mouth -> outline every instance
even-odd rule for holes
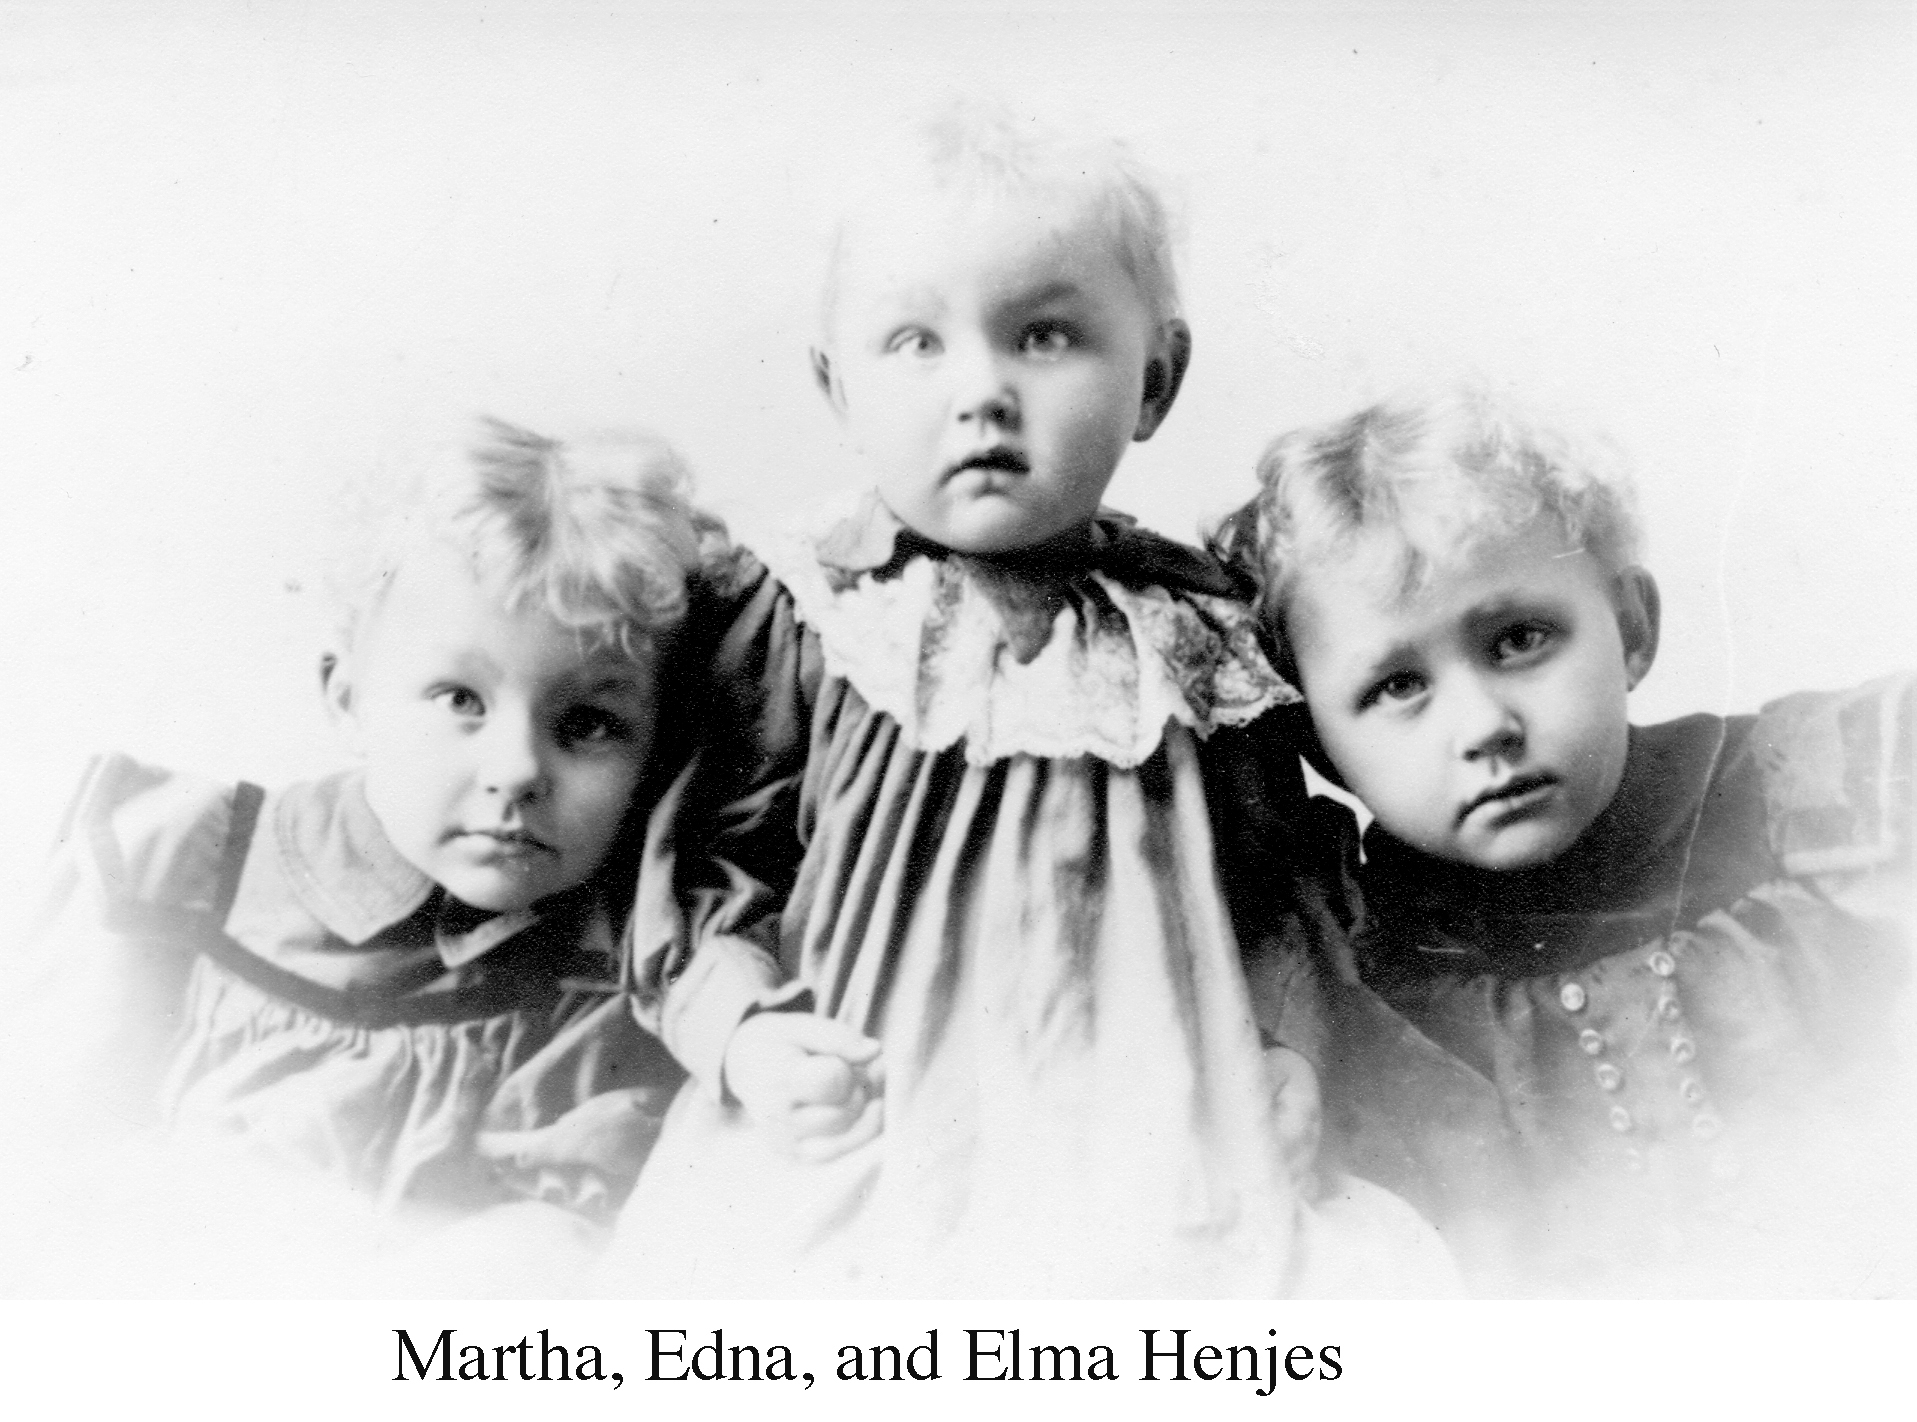
[[[951,478],[967,472],[999,473],[1020,476],[1030,473],[1030,461],[1019,451],[1008,446],[995,446],[972,454],[948,467],[946,478]]]
[[[1456,818],[1460,824],[1479,811],[1488,807],[1500,813],[1520,813],[1540,807],[1557,785],[1556,777],[1546,772],[1511,778],[1481,793],[1465,805]]]
[[[482,852],[502,857],[530,857],[536,854],[554,852],[551,845],[524,829],[484,828],[467,828],[458,831],[456,837]]]

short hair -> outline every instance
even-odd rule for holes
[[[1360,535],[1383,530],[1401,539],[1399,595],[1413,596],[1435,568],[1456,562],[1486,538],[1513,535],[1543,517],[1554,523],[1569,545],[1587,550],[1613,573],[1637,563],[1642,539],[1634,485],[1617,451],[1599,440],[1575,441],[1560,431],[1532,421],[1480,388],[1468,386],[1432,394],[1401,395],[1340,420],[1287,432],[1270,444],[1260,462],[1253,551],[1264,618],[1279,631],[1299,576],[1311,566],[1348,556]]]
[[[1080,196],[1110,237],[1119,263],[1142,297],[1155,322],[1163,323],[1181,314],[1174,255],[1174,223],[1159,181],[1121,139],[1067,135],[1019,118],[998,106],[958,100],[938,108],[887,151],[863,156],[854,191],[831,236],[821,307],[822,330],[831,337],[844,255],[858,211],[895,203],[900,187],[926,183],[936,195],[965,200],[1047,190]]]
[[[475,437],[463,448],[443,449],[404,476],[365,487],[334,563],[332,581],[341,646],[351,647],[409,553],[427,539],[441,539],[471,556],[477,574],[498,589],[503,605],[514,610],[536,607],[578,634],[588,650],[612,649],[637,662],[659,651],[687,616],[691,579],[705,565],[717,566],[730,556],[723,523],[691,502],[691,477],[677,453],[663,440],[641,431],[597,434],[563,442],[491,417],[481,417]]]

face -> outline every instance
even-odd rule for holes
[[[1640,569],[1614,576],[1587,552],[1569,548],[1555,529],[1542,521],[1518,536],[1489,540],[1456,568],[1436,572],[1426,588],[1400,599],[1393,535],[1369,535],[1351,560],[1305,573],[1285,619],[1305,694],[1321,743],[1347,784],[1393,835],[1432,856],[1488,870],[1514,870],[1550,862],[1570,847],[1612,799],[1622,778],[1627,748],[1626,694],[1648,668],[1655,644],[1656,590]]]
[[[1171,405],[1185,362],[1189,339],[1181,322],[1156,322],[1100,224],[1078,200],[1023,193],[965,207],[908,208],[858,226],[843,257],[830,353],[814,352],[816,373],[892,511],[918,534],[960,552],[995,553],[1030,548],[1089,524],[1128,442],[1149,437]]]
[[[648,670],[613,652],[584,653],[577,636],[541,610],[508,612],[451,547],[430,546],[408,557],[347,659],[329,673],[328,691],[364,761],[368,801],[402,856],[464,903],[484,910],[511,912],[584,882],[600,866],[620,829],[646,766],[656,705]]]

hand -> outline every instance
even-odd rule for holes
[[[634,1177],[658,1134],[665,1104],[656,1089],[639,1087],[607,1091],[591,1097],[544,1127],[525,1129],[479,1131],[474,1141],[477,1154],[485,1159],[509,1161],[526,1170],[583,1165],[615,1181]]]
[[[875,1138],[882,1124],[883,1067],[877,1041],[836,1020],[809,1013],[762,1012],[744,1020],[734,1032],[724,1055],[723,1082],[755,1123],[773,1132],[797,1158],[814,1162],[833,1160]]]
[[[1322,1131],[1322,1108],[1318,1076],[1308,1059],[1292,1049],[1275,1045],[1264,1052],[1271,1093],[1271,1111],[1278,1151],[1287,1174],[1299,1185],[1307,1200],[1317,1194],[1316,1168]]]

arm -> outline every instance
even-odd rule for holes
[[[786,977],[778,959],[778,920],[802,855],[798,806],[812,706],[820,678],[816,648],[802,635],[790,597],[762,566],[748,561],[734,584],[713,590],[696,602],[670,672],[668,704],[695,724],[696,756],[651,814],[630,927],[636,1011],[703,1087],[718,1091],[725,1045],[740,1022],[758,1010],[809,1007],[809,1000]]]
[[[1771,847],[1787,875],[1808,882],[1836,905],[1862,918],[1886,922],[1908,933],[1917,868],[1917,676],[1904,673],[1839,694],[1801,693],[1773,702],[1760,713],[1752,742],[1762,778]]]
[[[234,787],[161,771],[118,754],[92,761],[61,823],[37,912],[0,962],[0,1050],[5,1052],[10,1080],[30,1085],[11,1094],[15,1108],[141,1123],[152,1113],[151,1094],[178,1023],[179,1006],[196,949],[194,935],[219,923],[250,834],[234,811],[240,799]]]
[[[703,726],[697,758],[655,811],[649,827],[631,925],[636,1004],[641,1021],[660,1036],[704,1090],[737,1103],[810,1155],[824,1150],[827,1137],[846,1149],[876,1129],[880,1077],[875,1043],[839,1023],[813,1016],[810,990],[789,979],[778,954],[778,924],[805,848],[802,789],[823,670],[817,641],[801,629],[791,596],[755,561],[747,560],[734,585],[714,592],[697,612],[683,645],[682,705],[697,707]]]

